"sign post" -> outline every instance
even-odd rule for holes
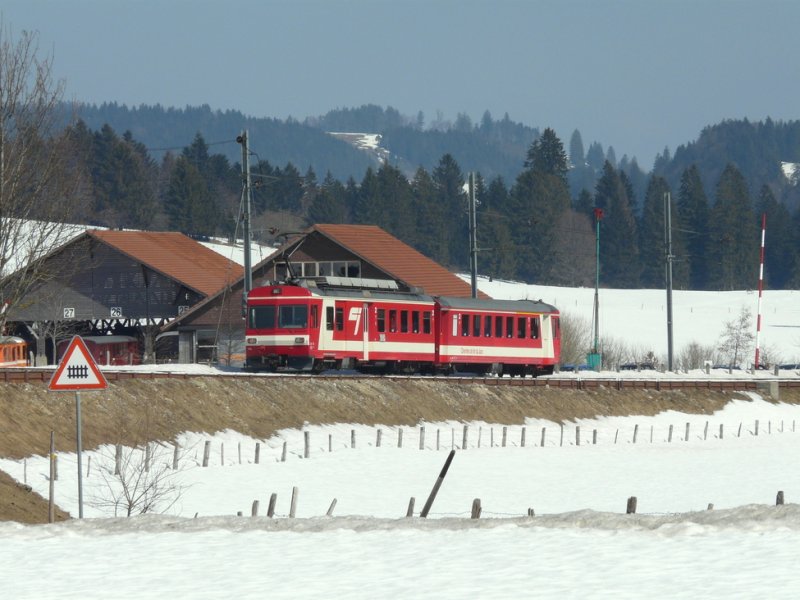
[[[80,336],[74,336],[71,341],[58,367],[51,378],[48,387],[51,391],[75,391],[76,403],[76,441],[77,457],[79,518],[83,518],[82,461],[82,424],[80,390],[90,390],[107,389],[108,383],[100,371],[85,343]]]

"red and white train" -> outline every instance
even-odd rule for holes
[[[381,289],[346,288],[324,285],[316,280],[301,280],[291,284],[278,284],[255,288],[247,295],[246,370],[273,370],[283,369],[318,372],[327,369],[353,369],[386,373],[447,373],[464,372],[518,376],[550,374],[560,359],[559,313],[556,308],[540,301],[519,300],[513,301],[439,297]]]

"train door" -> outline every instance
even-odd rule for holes
[[[352,301],[343,301],[341,303],[345,315],[345,329],[344,333],[345,351],[346,355],[354,357],[360,360],[367,360],[369,353],[368,335],[369,329],[367,324],[369,319],[369,307],[367,303]]]

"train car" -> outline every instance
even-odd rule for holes
[[[252,370],[275,370],[279,368],[308,371],[355,368],[384,372],[414,372],[432,365],[435,354],[435,336],[433,324],[435,304],[432,297],[419,294],[398,292],[387,283],[358,280],[371,288],[364,289],[318,286],[315,280],[303,280],[296,285],[288,284],[255,288],[249,293],[246,332],[246,368]],[[326,284],[332,280],[341,285],[346,278],[325,278]]]
[[[292,370],[317,372],[326,369],[353,369],[385,373],[448,373],[461,372],[524,375],[551,374],[560,354],[559,315],[555,308],[542,302],[481,300],[437,297],[380,288],[381,282],[375,281],[370,289],[329,285],[344,282],[347,278],[326,278],[323,286],[314,280],[255,288],[249,293],[246,332],[246,370]],[[357,280],[360,285],[371,285],[365,280]]]
[[[117,335],[109,335],[105,336],[81,336],[97,365],[137,365],[142,363],[137,339],[131,336]],[[69,345],[70,340],[61,340],[57,346],[59,363]]]
[[[555,307],[540,301],[521,300],[513,301],[439,297],[437,301],[437,319],[438,327],[436,364],[440,366],[448,365],[453,370],[516,376],[551,374],[560,356],[560,332],[559,313]]]
[[[28,366],[27,343],[21,338],[14,336],[0,336],[0,368],[11,367],[24,367]]]

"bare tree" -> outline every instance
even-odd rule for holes
[[[129,516],[154,512],[163,514],[180,500],[184,488],[178,477],[179,471],[172,469],[172,453],[160,444],[147,442],[143,448],[106,446],[101,455],[100,475],[105,485],[95,492],[89,503],[96,508],[113,512],[113,516]]]
[[[591,344],[592,336],[591,328],[590,324],[586,318],[578,315],[562,312],[560,320],[561,342],[561,363],[566,364],[570,363],[577,364],[584,363],[587,351]]]
[[[742,307],[738,316],[725,324],[724,329],[718,344],[718,350],[723,357],[728,360],[728,364],[733,367],[738,366],[748,353],[753,349],[754,337],[751,312],[744,307]]]
[[[61,129],[64,122],[63,82],[52,80],[52,57],[38,58],[37,34],[24,32],[15,40],[7,26],[0,20],[0,332],[16,306],[34,287],[53,276],[45,267],[45,258],[49,251],[68,240],[75,231],[67,223],[75,210],[79,184],[76,165],[71,164],[70,137]]]
[[[706,361],[717,362],[718,352],[713,346],[704,346],[695,341],[686,345],[680,352],[677,358],[677,365],[685,370],[699,369],[704,367]]]

